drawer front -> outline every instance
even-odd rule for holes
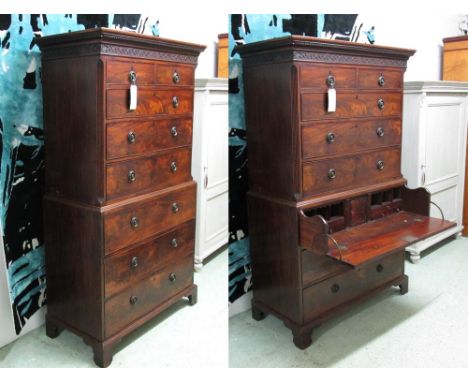
[[[353,156],[343,157],[310,162],[303,164],[303,191],[304,195],[320,193],[330,191],[336,191],[340,189],[354,188],[400,177],[400,148],[394,148],[375,152],[362,154]]]
[[[159,190],[167,187],[172,186],[191,180],[191,148],[172,150],[167,153],[139,159],[128,160],[107,165],[106,170],[106,194],[108,199],[150,190]]]
[[[344,92],[337,91],[336,96],[336,112],[327,113],[327,93],[303,93],[301,96],[301,117],[303,121],[311,120],[332,119],[341,118],[364,117],[401,116],[401,105],[402,95],[398,92],[366,93]]]
[[[189,65],[183,65],[175,63],[158,63],[135,60],[107,60],[106,84],[130,84],[130,73],[133,72],[136,77],[136,85],[164,85],[179,86],[183,85],[188,86],[193,86],[194,82],[194,67]]]
[[[195,185],[191,184],[190,186],[155,197],[149,199],[141,202],[136,202],[105,213],[104,218],[105,252],[110,253],[127,246],[149,238],[159,233],[173,228],[194,218],[196,201],[195,198],[196,192]]]
[[[394,279],[403,274],[404,270],[404,252],[390,255],[379,260],[348,271],[339,275],[328,279],[304,289],[303,293],[304,321],[310,321],[316,318],[322,314],[354,298],[357,298],[386,283]]]
[[[105,326],[106,338],[127,326],[140,317],[148,313],[173,296],[193,284],[193,256],[189,255],[177,261],[172,262],[149,278],[139,283],[133,285],[129,287],[124,291],[107,300],[105,304]]]
[[[168,63],[158,63],[154,66],[156,67],[155,78],[156,84],[167,85],[186,85],[193,86],[194,82],[194,67],[190,66],[186,66],[180,65],[176,63],[172,64]]]
[[[324,156],[339,155],[347,154],[364,150],[397,145],[401,143],[401,119],[376,119],[363,121],[332,123],[316,123],[303,127],[302,132],[302,156],[304,159]]]
[[[170,119],[150,121],[136,121],[130,120],[108,123],[106,131],[107,135],[107,159],[115,159],[135,155],[148,154],[160,150],[173,148],[191,145],[192,139],[192,118],[184,119]]]
[[[338,90],[343,89],[356,88],[356,69],[348,67],[331,67],[328,65],[323,66],[321,65],[309,65],[300,67],[300,88],[314,88],[329,89],[332,80],[333,84],[333,87]]]
[[[106,83],[111,84],[131,84],[130,76],[132,72],[136,75],[136,85],[150,85],[154,84],[154,65],[153,63],[135,60],[126,61],[118,60],[108,60],[106,66]]]
[[[132,285],[139,281],[149,277],[158,270],[163,268],[171,262],[180,260],[194,251],[194,242],[195,224],[193,220],[178,227],[174,230],[129,250],[122,251],[111,256],[105,257],[105,294],[107,298],[128,288]]]
[[[107,119],[130,117],[136,117],[160,115],[170,115],[187,114],[192,113],[193,107],[193,91],[174,88],[169,90],[163,90],[156,88],[145,88],[139,87],[137,97],[137,106],[135,110],[129,110],[129,89],[111,89],[107,90]]]
[[[398,71],[382,69],[358,69],[358,87],[362,89],[399,89],[403,88],[403,71]]]

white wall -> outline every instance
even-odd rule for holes
[[[416,12],[402,12],[398,15],[394,13],[390,14],[384,13],[380,14],[376,12],[371,14],[360,14],[360,17],[375,26],[376,30],[376,44],[381,45],[386,45],[404,48],[416,49],[417,51],[414,56],[409,59],[407,70],[405,76],[405,81],[442,80],[442,62],[443,38],[455,36],[461,34],[458,27],[465,15],[445,14],[419,14]]]
[[[218,34],[227,33],[228,23],[228,15],[225,13],[216,14],[208,12],[204,13],[200,12],[196,14],[189,12],[172,12],[172,14],[164,14],[159,17],[160,22],[159,25],[160,37],[164,37],[189,42],[201,44],[207,46],[206,50],[200,55],[198,64],[195,75],[196,78],[211,78],[216,76],[217,54],[217,50]]]

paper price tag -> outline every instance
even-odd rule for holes
[[[137,86],[135,85],[131,85],[130,88],[130,98],[129,109],[132,110],[136,110],[137,106]]]
[[[336,110],[336,91],[334,88],[330,88],[329,90],[328,88],[328,112],[335,112]]]

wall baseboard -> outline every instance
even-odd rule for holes
[[[251,309],[252,291],[250,291],[243,295],[232,303],[229,304],[229,317],[231,317],[248,310]]]

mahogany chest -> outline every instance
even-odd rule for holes
[[[408,279],[404,272],[404,248],[409,244],[451,227],[453,223],[429,217],[429,195],[425,189],[408,190],[400,171],[403,81],[407,60],[415,52],[410,50],[298,36],[290,36],[243,45],[237,48],[243,60],[243,71],[249,163],[249,191],[248,196],[249,230],[253,278],[252,314],[254,319],[260,320],[270,313],[281,319],[292,331],[295,345],[303,350],[311,344],[313,328],[329,317],[388,287],[399,286],[402,294],[408,291]]]
[[[77,334],[93,347],[95,363],[103,368],[111,363],[114,347],[123,337],[183,297],[187,297],[190,304],[197,303],[197,289],[193,281],[193,262],[195,219],[195,184],[191,175],[191,155],[194,72],[199,53],[204,50],[203,46],[102,28],[40,38],[38,42],[42,52],[42,73],[44,108],[46,194],[44,208],[48,312],[46,318],[46,332],[49,337],[55,337],[65,328]]]

